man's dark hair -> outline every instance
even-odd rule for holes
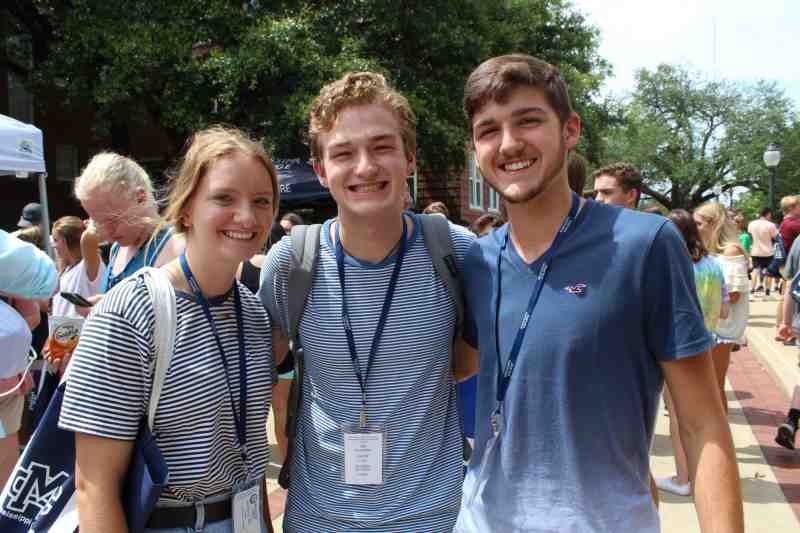
[[[767,215],[773,215],[773,212],[771,208],[769,207],[765,207],[761,209],[760,214],[761,217],[767,217]]]
[[[568,179],[570,187],[577,195],[582,195],[586,180],[587,172],[587,160],[582,156],[574,152],[570,152],[567,163],[567,167]]]
[[[637,168],[629,162],[617,162],[600,167],[592,175],[593,181],[602,176],[610,176],[616,179],[618,185],[625,191],[636,190],[637,194],[635,203],[637,206],[641,196],[641,192],[643,183],[641,176]]]
[[[466,82],[463,103],[463,108],[471,129],[473,116],[490,101],[505,103],[515,89],[522,87],[530,87],[542,90],[547,101],[554,110],[563,126],[573,110],[570,101],[567,86],[556,68],[548,63],[532,56],[521,54],[511,54],[492,58],[482,63],[471,73]]]

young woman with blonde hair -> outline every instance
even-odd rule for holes
[[[164,221],[185,236],[186,252],[161,268],[175,288],[177,308],[174,353],[164,383],[153,430],[169,470],[169,482],[148,522],[147,532],[202,530],[208,533],[232,533],[232,513],[243,501],[232,496],[262,486],[264,528],[271,532],[268,506],[264,497],[264,472],[270,459],[265,428],[271,394],[273,363],[269,319],[258,298],[235,279],[239,264],[256,254],[264,245],[277,208],[279,193],[276,172],[263,147],[237,130],[214,127],[195,134],[173,181]],[[81,532],[88,533],[125,530],[120,491],[140,422],[145,412],[152,378],[154,309],[142,277],[134,274],[110,292],[89,316],[70,368],[60,421],[61,426],[76,433],[76,488]]]
[[[716,332],[717,345],[711,350],[723,405],[727,412],[727,402],[724,390],[726,373],[730,363],[730,355],[733,345],[739,342],[744,332],[749,314],[748,289],[749,291],[748,257],[738,237],[736,226],[729,218],[723,206],[716,202],[708,202],[695,209],[693,215],[702,240],[710,255],[715,256],[722,269],[729,298],[729,306],[728,317],[719,321]]]

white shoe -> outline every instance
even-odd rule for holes
[[[689,496],[691,492],[691,488],[690,483],[682,484],[678,484],[675,480],[675,475],[663,478],[657,478],[655,481],[657,487],[661,490],[680,496]]]

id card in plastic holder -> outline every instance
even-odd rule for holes
[[[355,425],[342,426],[344,458],[343,480],[345,484],[354,485],[380,485],[384,484],[383,470],[386,453],[386,431],[384,427],[368,425],[364,427]]]
[[[268,533],[268,529],[263,516],[264,508],[264,479],[263,476],[234,487],[232,503],[232,513],[233,517],[234,533]]]

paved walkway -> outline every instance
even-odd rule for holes
[[[747,332],[748,346],[733,354],[727,385],[730,423],[739,465],[747,533],[787,533],[800,531],[800,452],[791,452],[774,443],[775,429],[781,422],[787,408],[791,391],[796,384],[800,384],[800,370],[797,365],[799,349],[774,342],[774,317],[777,299],[751,301],[751,315]],[[661,492],[662,530],[666,533],[676,532],[687,533],[700,532],[692,500]],[[651,461],[652,472],[658,477],[669,475],[674,471],[667,417],[662,409],[658,415]],[[285,493],[275,482],[279,466],[273,463],[269,472],[271,486],[270,503],[276,533],[281,532]],[[278,457],[277,447],[272,446],[272,456]],[[270,442],[275,442],[274,436],[270,434]]]

